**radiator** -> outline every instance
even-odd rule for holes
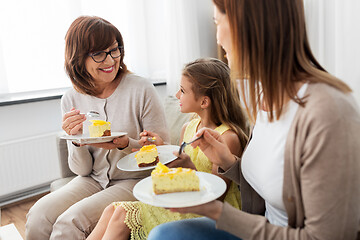
[[[49,185],[50,182],[60,177],[59,163],[58,158],[56,140],[58,132],[12,141],[9,141],[5,143],[0,143],[0,203],[8,200],[17,196],[18,198],[27,193],[35,191]]]

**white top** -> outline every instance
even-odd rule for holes
[[[252,134],[252,138],[247,147],[243,155],[241,165],[243,175],[246,180],[252,187],[265,201],[266,210],[265,215],[269,222],[275,225],[284,226],[288,226],[288,219],[282,198],[283,181],[284,161],[285,144],[289,130],[299,105],[292,100],[285,106],[283,115],[279,119],[269,123],[267,116],[267,112],[263,111],[259,111],[255,125]],[[308,84],[304,84],[300,89],[297,94],[299,98],[303,97]]]

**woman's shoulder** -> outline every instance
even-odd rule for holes
[[[126,73],[126,75],[124,77],[124,82],[127,84],[133,85],[137,85],[139,87],[146,87],[151,86],[153,85],[150,80],[144,77],[137,75],[133,73],[129,72],[130,73]]]
[[[323,83],[309,83],[308,88],[305,93],[305,101],[307,102],[308,108],[324,108],[328,109],[331,108],[335,110],[343,110],[347,106],[351,108],[358,109],[356,101],[351,92],[349,93],[345,93],[338,89],[327,84]]]
[[[83,106],[91,103],[91,105],[93,105],[97,104],[98,100],[99,99],[95,97],[90,95],[81,93],[77,91],[73,88],[71,88],[65,92],[61,98],[61,105],[68,108],[70,107]]]
[[[360,116],[359,109],[355,99],[351,93],[345,93],[336,88],[324,83],[309,83],[304,96],[305,105],[302,108],[301,106],[299,111],[303,120],[314,120],[318,119],[321,123],[333,123],[337,121],[344,116],[353,116],[357,118]]]
[[[347,97],[350,95],[347,93],[345,93],[337,88],[328,84],[324,83],[318,83],[320,82],[315,83],[309,82],[308,85],[307,89],[305,93],[317,93],[313,95],[312,94],[312,98],[317,99],[317,98],[321,99],[322,98],[330,96],[328,95],[338,98],[342,98]]]
[[[75,88],[71,88],[67,90],[63,95],[61,99],[62,103],[63,102],[71,101],[71,99],[75,99],[79,97],[80,97],[81,94],[74,89]]]

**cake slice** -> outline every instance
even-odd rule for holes
[[[101,120],[88,120],[93,124],[89,126],[89,133],[90,137],[96,137],[111,136],[111,124],[112,123]]]
[[[144,145],[135,156],[136,162],[137,160],[137,165],[140,167],[154,166],[155,165],[159,162],[158,151],[156,147],[156,145]]]
[[[160,161],[156,167],[151,173],[153,190],[155,194],[160,194],[178,192],[196,191],[200,191],[200,182],[195,170],[187,168],[169,168],[163,165]]]

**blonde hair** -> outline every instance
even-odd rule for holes
[[[269,121],[273,121],[275,116],[278,120],[283,112],[284,97],[288,97],[303,106],[305,101],[296,97],[296,82],[308,81],[310,83],[325,83],[344,92],[352,91],[344,82],[329,74],[318,62],[312,54],[308,40],[306,31],[303,0],[212,0],[217,8],[228,17],[232,39],[231,66],[233,79],[246,79],[248,84],[240,83],[241,90],[249,117],[254,121],[262,98],[269,109],[268,114]]]
[[[211,102],[211,120],[218,126],[225,123],[228,126],[238,135],[242,148],[244,148],[248,139],[248,125],[246,116],[242,110],[240,103],[239,94],[234,83],[230,78],[230,69],[225,63],[217,59],[211,58],[201,58],[187,64],[182,71],[183,76],[187,77],[192,83],[192,89],[197,99],[200,96],[206,96],[210,98]]]

